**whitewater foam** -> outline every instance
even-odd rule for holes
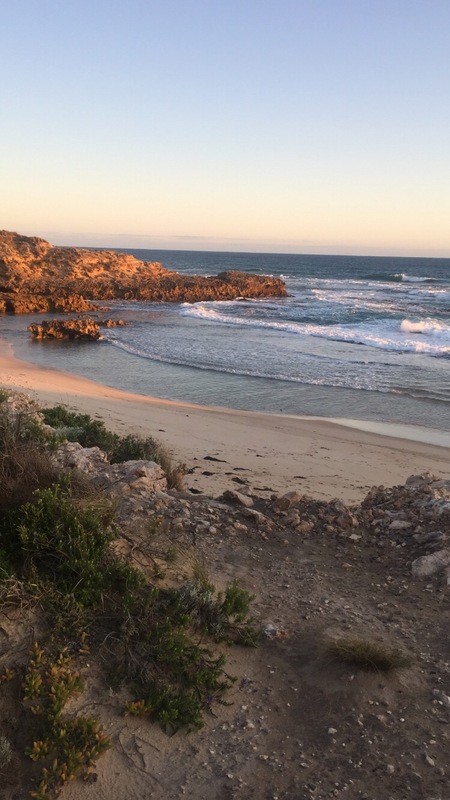
[[[399,279],[403,282],[419,283],[426,282],[435,282],[437,279],[425,276],[415,276],[409,275],[405,273],[397,273],[394,277]]]
[[[450,338],[450,325],[431,319],[421,320],[414,322],[406,319],[401,322],[400,329],[403,332],[407,333],[428,335],[435,336],[440,336],[445,335]]]
[[[362,345],[400,352],[413,352],[429,355],[441,355],[450,351],[450,326],[430,319],[415,323],[408,320],[399,321],[395,319],[374,320],[352,324],[321,325],[309,323],[266,320],[240,316],[229,316],[206,304],[199,303],[188,308],[184,307],[182,312],[191,316],[218,324],[255,328],[263,328],[284,333],[290,333],[296,335],[318,337],[336,341]],[[416,339],[419,333],[434,339],[425,341]]]

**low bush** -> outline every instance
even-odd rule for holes
[[[124,681],[132,683],[136,699],[126,706],[130,713],[150,716],[161,724],[170,734],[182,727],[197,728],[203,724],[203,713],[210,710],[214,702],[224,702],[224,695],[233,682],[224,669],[226,657],[213,653],[206,644],[202,644],[199,635],[212,637],[215,642],[223,642],[256,645],[258,635],[249,615],[249,607],[252,597],[235,582],[229,584],[224,594],[216,594],[212,586],[196,586],[192,581],[177,589],[159,589],[147,586],[129,596],[124,606],[126,610],[119,631],[115,634],[113,645],[109,644],[104,656],[110,666],[114,662],[114,673]]]
[[[224,593],[216,593],[213,584],[192,580],[186,582],[180,589],[172,590],[172,599],[174,607],[180,614],[189,614],[191,622],[198,630],[209,635],[216,641],[254,646],[258,643],[259,633],[253,624],[253,620],[250,616],[250,606],[255,596],[238,586],[237,580],[228,583]]]
[[[19,573],[29,574],[34,571],[39,577],[50,577],[52,582],[61,592],[72,594],[87,606],[99,602],[106,579],[105,557],[112,535],[101,515],[89,508],[76,509],[65,486],[57,485],[35,492],[32,502],[26,504],[4,517],[0,524],[0,531],[2,548]]]
[[[124,681],[132,684],[136,700],[126,706],[130,713],[145,714],[158,721],[169,734],[182,727],[193,728],[201,727],[203,711],[210,709],[214,702],[220,702],[233,681],[224,672],[225,659],[223,655],[216,656],[206,647],[199,644],[198,637],[192,637],[192,616],[175,606],[172,595],[162,590],[147,586],[128,600],[120,629],[112,646],[104,654],[111,668],[111,658],[115,666],[115,673]]]
[[[104,424],[101,420],[95,420],[87,414],[82,414],[70,411],[60,405],[42,410],[45,422],[57,431],[62,431],[65,437],[70,441],[77,441],[84,447],[90,447],[97,446],[106,453],[110,457],[119,438],[118,435],[107,430]]]
[[[106,501],[102,504],[90,502],[89,497],[81,504],[71,497],[69,484],[56,484],[49,488],[35,492],[33,501],[24,505],[14,512],[4,516],[0,523],[0,552],[6,562],[14,567],[16,574],[32,582],[39,587],[48,610],[53,609],[60,616],[66,607],[70,617],[78,618],[83,610],[95,608],[107,593],[123,593],[139,585],[143,580],[141,573],[111,554],[108,547],[114,536],[111,526],[110,506]]]

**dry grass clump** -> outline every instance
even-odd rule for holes
[[[174,463],[173,459],[169,451],[160,442],[156,441],[156,446],[157,462],[161,467],[166,476],[168,488],[171,489],[181,490],[183,485],[183,479],[186,472],[186,464]]]
[[[13,755],[11,745],[7,737],[0,733],[0,770],[2,770],[11,762]]]
[[[351,638],[342,638],[331,641],[328,646],[328,652],[332,655],[335,660],[346,663],[364,670],[387,672],[400,668],[410,666],[411,660],[409,656],[397,649],[388,646],[381,642],[377,642],[355,637]]]
[[[16,509],[30,501],[35,490],[47,488],[59,480],[59,471],[51,461],[49,453],[33,442],[27,442],[9,450],[0,452],[0,512],[5,512]]]
[[[50,440],[47,433],[39,422],[36,411],[32,405],[28,408],[17,408],[4,397],[0,397],[0,514],[13,510],[30,501],[34,490],[48,487],[58,480],[58,471],[51,461],[49,449]]]

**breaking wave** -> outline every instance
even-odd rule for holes
[[[338,341],[400,352],[413,352],[431,355],[443,355],[450,352],[450,325],[433,319],[428,319],[415,322],[408,320],[389,319],[373,320],[351,324],[322,325],[309,323],[266,320],[221,313],[212,306],[205,303],[184,306],[183,313],[189,316],[219,324],[253,328],[267,329],[296,335],[318,337]]]
[[[383,273],[377,273],[368,275],[367,280],[390,282],[420,283],[431,283],[442,282],[439,278],[424,276],[416,276],[401,272],[402,273],[393,273],[389,274]]]
[[[431,319],[427,319],[414,322],[407,320],[403,320],[400,326],[400,330],[405,333],[419,334],[435,336],[443,336],[450,337],[450,325]]]

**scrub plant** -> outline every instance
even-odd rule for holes
[[[17,405],[8,402],[8,397],[0,397],[0,513],[5,513],[30,500],[35,489],[48,487],[58,479],[57,471],[50,459],[50,451],[53,445],[53,438],[45,429],[40,420],[40,415],[35,406],[27,397],[16,395]]]
[[[232,679],[224,671],[225,659],[224,655],[215,655],[192,635],[192,616],[184,610],[173,594],[157,588],[146,587],[133,596],[127,606],[113,654],[117,672],[131,685],[136,699],[127,705],[127,712],[148,715],[159,722],[169,735],[182,727],[190,729],[202,727],[202,712],[209,710],[214,702],[223,702],[224,693],[232,684]]]
[[[235,582],[228,585],[225,593],[216,595],[213,586],[196,584],[191,581],[176,589],[145,588],[133,597],[123,621],[120,638],[121,645],[115,651],[117,669],[132,682],[137,699],[126,706],[129,713],[146,714],[159,721],[170,734],[182,727],[199,728],[203,723],[203,712],[210,710],[213,702],[223,702],[226,691],[231,687],[233,680],[224,670],[225,658],[224,654],[216,655],[197,637],[207,636],[218,642],[236,643],[254,646],[259,636],[248,613],[252,597]]]
[[[56,795],[66,782],[78,775],[83,775],[96,760],[109,746],[109,740],[102,732],[97,720],[85,717],[68,717],[63,713],[67,702],[73,695],[81,690],[82,684],[80,674],[72,668],[72,659],[66,648],[53,658],[37,644],[35,644],[25,674],[22,687],[24,702],[31,704],[30,711],[38,719],[36,727],[37,736],[25,753],[34,761],[42,761],[43,765],[38,781],[37,789],[31,793],[38,800],[48,800]]]
[[[173,595],[174,603],[191,617],[191,622],[198,630],[211,636],[215,641],[254,646],[258,643],[259,634],[250,615],[250,606],[255,597],[239,586],[236,580],[228,583],[224,592],[216,593],[215,587],[207,581],[189,580],[178,590]]]

